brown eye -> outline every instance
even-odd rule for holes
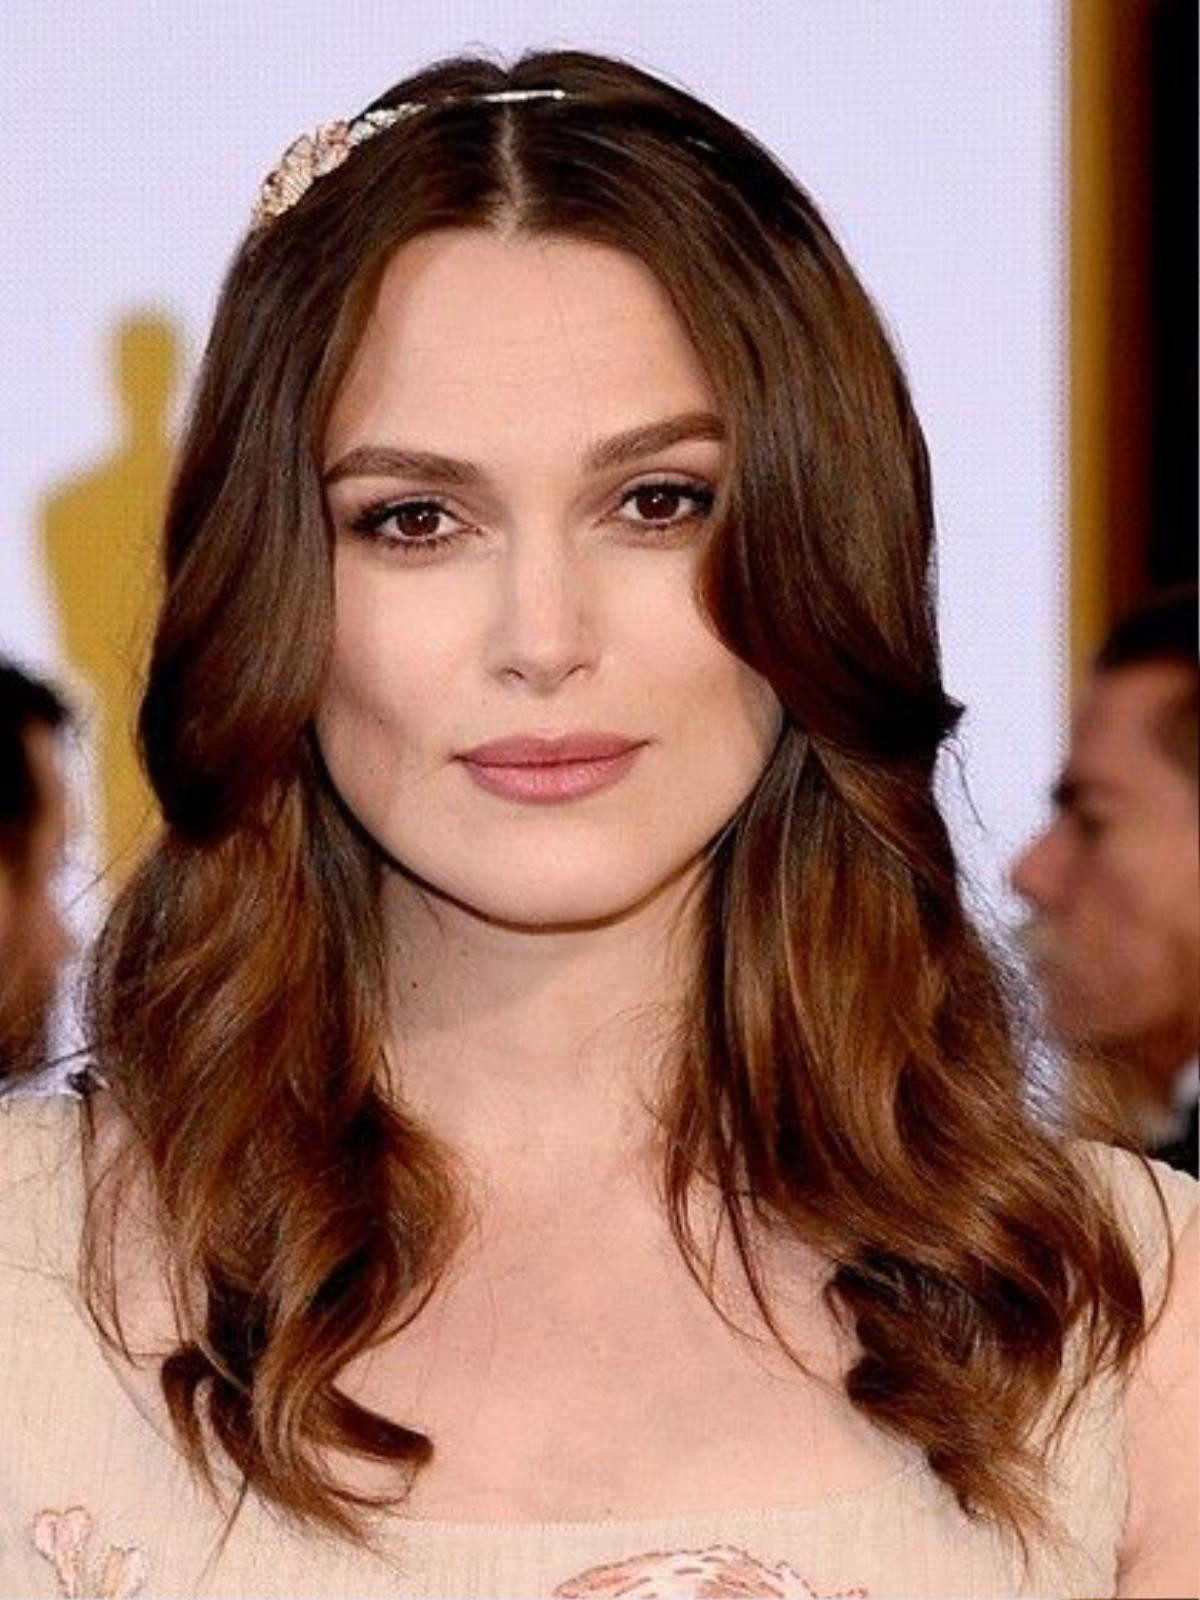
[[[667,482],[653,482],[634,487],[623,497],[622,506],[626,521],[649,526],[670,526],[704,516],[711,508],[713,498],[710,491],[697,485]]]
[[[682,491],[662,486],[649,486],[635,492],[632,503],[642,519],[648,521],[666,521],[673,520],[680,510],[680,504],[684,497]]]
[[[436,500],[413,500],[388,502],[366,508],[351,524],[352,530],[366,538],[400,551],[427,552],[445,545],[459,536],[465,530],[461,519]]]
[[[426,501],[397,505],[392,511],[389,520],[400,538],[415,540],[424,540],[437,537],[442,530],[440,525],[444,512],[440,506]]]

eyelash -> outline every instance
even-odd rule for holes
[[[474,525],[464,521],[449,532],[417,537],[404,537],[384,532],[385,525],[403,512],[434,513],[457,516],[451,507],[433,495],[379,501],[366,505],[350,520],[349,530],[357,536],[408,556],[427,553],[444,548],[473,531]],[[705,519],[713,507],[714,491],[705,484],[691,480],[653,479],[635,485],[621,495],[617,506],[624,507],[641,495],[663,493],[694,502],[695,509],[688,514],[671,519],[638,521],[622,518],[627,526],[641,530],[668,532]]]

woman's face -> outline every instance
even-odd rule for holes
[[[403,247],[386,271],[374,312],[332,412],[323,459],[335,535],[335,648],[316,723],[330,777],[353,813],[389,856],[429,887],[490,920],[524,926],[575,925],[619,916],[685,879],[758,779],[778,735],[780,708],[767,683],[725,649],[701,615],[694,592],[709,507],[723,472],[719,422],[703,371],[666,297],[639,262],[613,250],[562,239],[447,230]]]

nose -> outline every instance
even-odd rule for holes
[[[1036,838],[1014,862],[1010,870],[1009,879],[1012,887],[1034,910],[1047,910],[1057,898],[1061,874],[1055,825]]]
[[[545,530],[513,539],[505,555],[497,586],[494,620],[488,644],[488,666],[490,673],[508,683],[520,682],[539,694],[551,693],[570,677],[593,670],[598,652],[594,575],[586,571],[584,558],[557,530]]]

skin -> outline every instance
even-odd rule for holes
[[[35,1063],[42,1049],[46,1021],[59,970],[73,947],[52,890],[64,848],[66,824],[66,792],[58,771],[55,735],[50,728],[35,724],[25,734],[27,755],[40,801],[28,839],[26,859],[19,869],[11,863],[0,863],[0,1073]]]
[[[405,1333],[351,1367],[341,1384],[361,1401],[430,1431],[438,1450],[409,1502],[414,1515],[521,1520],[778,1501],[781,1483],[845,1488],[894,1468],[896,1449],[855,1417],[841,1394],[799,1376],[764,1335],[722,1241],[713,1254],[717,1293],[751,1336],[730,1330],[693,1283],[672,1241],[655,1185],[657,1069],[688,970],[688,912],[710,843],[757,781],[778,735],[780,712],[771,690],[721,645],[693,596],[705,525],[670,505],[672,527],[640,528],[630,489],[669,478],[716,487],[723,464],[719,440],[693,437],[596,470],[586,462],[598,443],[667,419],[713,411],[703,370],[659,288],[635,261],[580,243],[462,233],[428,237],[397,256],[330,422],[326,469],[367,445],[434,451],[476,464],[481,481],[452,489],[419,477],[337,477],[327,491],[336,533],[336,644],[317,729],[328,768],[345,801],[396,864],[384,891],[395,1001],[391,1048],[398,1094],[454,1154],[472,1203],[461,1250],[427,1309]],[[572,804],[526,808],[479,790],[456,763],[455,752],[504,735],[583,730],[633,734],[647,746],[620,784]],[[352,528],[371,499],[446,496],[470,532],[440,552],[409,559],[364,541]],[[766,1242],[781,1300],[817,1370],[835,1377],[845,1353],[820,1310],[821,1264],[800,1245]],[[346,1462],[348,1480],[380,1487],[363,1465]],[[716,1220],[703,1193],[696,1217],[702,1232]]]
[[[409,245],[395,260],[331,421],[325,467],[362,446],[418,447],[472,460],[487,474],[462,507],[470,538],[411,566],[353,533],[364,501],[445,489],[423,481],[340,477],[327,491],[336,534],[336,640],[317,730],[335,784],[394,864],[383,894],[391,961],[393,1090],[449,1150],[470,1202],[455,1259],[416,1320],[338,1375],[347,1395],[432,1437],[436,1452],[405,1503],[413,1518],[523,1523],[791,1504],[868,1488],[911,1463],[911,1453],[858,1416],[840,1386],[856,1345],[821,1299],[829,1265],[800,1240],[763,1233],[755,1242],[778,1324],[807,1370],[791,1365],[757,1317],[704,1187],[694,1194],[696,1230],[711,1241],[711,1287],[729,1321],[698,1290],[675,1247],[655,1185],[654,1064],[668,1039],[688,969],[689,894],[703,879],[706,846],[757,779],[777,735],[779,710],[768,688],[725,651],[697,610],[692,591],[702,524],[655,547],[613,520],[625,490],[649,476],[718,477],[721,451],[712,439],[687,440],[600,474],[583,468],[595,440],[712,404],[700,365],[660,292],[636,263],[594,246],[458,233]],[[1120,1595],[1178,1594],[1191,1561],[1185,1427],[1164,1446],[1159,1401],[1186,1392],[1188,1343],[1176,1309],[1161,1319],[1129,1398],[1131,1520]],[[454,759],[464,742],[585,727],[636,733],[648,746],[623,783],[571,806],[524,810],[472,788]],[[155,1273],[153,1237],[123,1241],[136,1349],[171,1348],[176,1338],[172,1308]],[[115,1368],[143,1410],[169,1432],[152,1367]],[[394,1493],[392,1475],[341,1457],[337,1473],[348,1489]]]
[[[393,1089],[454,1156],[470,1202],[460,1249],[420,1317],[340,1376],[348,1395],[433,1437],[437,1452],[407,1501],[413,1517],[525,1522],[804,1502],[878,1483],[910,1457],[851,1408],[840,1385],[855,1346],[820,1298],[828,1266],[800,1240],[763,1235],[756,1242],[779,1326],[808,1369],[800,1373],[777,1349],[749,1301],[708,1193],[697,1189],[695,1225],[711,1242],[711,1288],[733,1324],[718,1316],[683,1266],[654,1185],[656,1073],[689,969],[688,911],[711,841],[757,780],[777,736],[780,711],[768,687],[723,649],[693,599],[703,523],[650,539],[625,525],[628,489],[664,476],[719,481],[720,444],[692,438],[597,472],[585,464],[597,441],[713,405],[701,365],[659,289],[638,264],[614,252],[566,241],[458,233],[425,238],[397,255],[331,419],[325,459],[336,542],[336,638],[317,731],[335,785],[393,863],[382,903],[390,948]],[[1130,1397],[1131,1517],[1121,1594],[1169,1593],[1190,1560],[1188,1518],[1147,1484],[1142,1461],[1167,1465],[1184,1485],[1186,1439],[1153,1439],[1160,1395],[1175,1391],[1186,1350],[1174,1312],[1160,1323]],[[454,757],[464,746],[515,733],[556,733],[586,728],[631,734],[647,745],[622,783],[570,806],[521,808],[473,788]],[[438,492],[468,533],[436,555],[399,557],[353,532],[368,501]],[[335,471],[353,450],[380,447],[431,450],[475,464],[475,481],[451,489],[410,474],[357,477]],[[348,1486],[386,1492],[391,1478],[347,1459],[338,1468]],[[403,526],[416,535],[445,525],[409,508]]]
[[[650,424],[710,416],[715,406],[700,364],[658,286],[635,261],[591,245],[460,232],[429,236],[401,252],[385,276],[374,316],[331,415],[325,455],[336,547],[336,639],[317,732],[333,781],[357,818],[401,869],[388,876],[384,907],[391,938],[397,1053],[404,1056],[405,1095],[454,1147],[470,1146],[494,1174],[540,1129],[534,1168],[544,1176],[547,1141],[571,1173],[589,1145],[602,1165],[637,1141],[657,1038],[670,1021],[686,967],[686,908],[711,842],[756,783],[778,735],[780,712],[770,687],[725,648],[700,613],[692,592],[705,536],[701,501],[719,482],[723,451],[711,421],[686,430],[696,435],[596,466],[588,457]],[[615,787],[565,805],[524,806],[480,790],[455,755],[497,737],[607,731],[646,741],[632,769]],[[442,502],[445,511],[404,510],[383,532],[453,532],[450,544],[409,554],[353,531],[365,508],[378,501]],[[353,453],[378,447],[435,453],[469,465],[474,481],[449,485],[430,472],[347,467]],[[663,499],[636,495],[655,483],[675,485]]]
[[[1170,1099],[1179,1068],[1196,1049],[1200,1006],[1200,833],[1196,779],[1166,752],[1158,736],[1159,719],[1189,682],[1183,668],[1158,664],[1110,670],[1092,678],[1077,711],[1067,764],[1056,788],[1056,813],[1053,822],[1013,867],[1012,882],[1031,909],[1030,941],[1043,986],[1049,1022],[1066,1044],[1078,1053],[1100,1053],[1119,1074],[1115,1086],[1148,1131]],[[1191,1592],[1200,1558],[1195,1510],[1200,1447],[1195,1408],[1200,1239],[1194,1217],[1177,1243],[1175,1272],[1167,1305],[1141,1351],[1125,1404],[1125,1458],[1129,1495],[1116,1592],[1119,1597],[1169,1596]]]
[[[1031,911],[1030,944],[1044,991],[1049,1024],[1068,1047],[1102,1053],[1136,1079],[1155,1103],[1168,1106],[1177,1070],[1196,1051],[1200,1028],[1200,818],[1195,776],[1165,750],[1157,731],[1163,714],[1187,688],[1187,669],[1166,663],[1101,672],[1088,686],[1075,719],[1068,761],[1056,789],[1056,815],[1048,828],[1015,864],[1011,880]]]

